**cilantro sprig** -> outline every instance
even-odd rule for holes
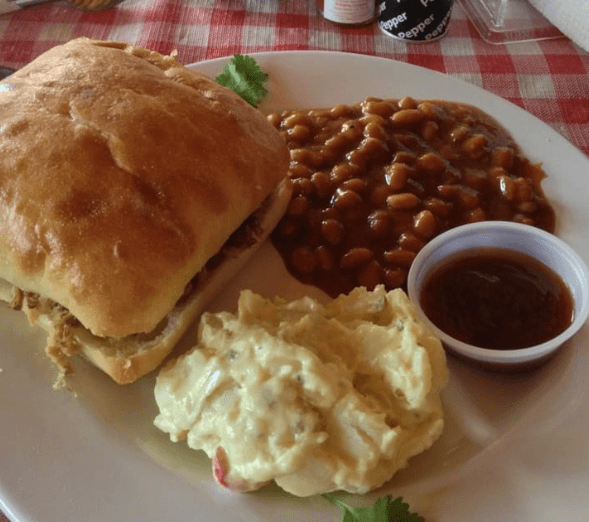
[[[234,91],[247,102],[255,108],[262,98],[267,94],[267,90],[264,85],[268,78],[268,74],[264,72],[253,57],[246,55],[235,54],[225,66],[222,71],[215,79],[216,82]]]
[[[411,513],[408,504],[404,502],[402,497],[393,498],[389,495],[379,498],[373,506],[364,508],[355,508],[340,500],[331,494],[323,494],[324,498],[343,509],[342,522],[425,522],[423,518],[416,513]]]

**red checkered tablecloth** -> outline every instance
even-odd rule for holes
[[[501,45],[490,44],[483,40],[466,16],[460,4],[456,3],[447,36],[429,44],[410,44],[386,37],[375,24],[359,28],[344,28],[326,21],[318,12],[314,0],[124,0],[111,9],[94,13],[84,12],[67,3],[47,3],[0,16],[0,65],[19,68],[51,47],[79,36],[125,41],[164,53],[177,49],[180,62],[189,63],[240,53],[289,50],[330,50],[381,56],[430,68],[472,83],[511,101],[537,116],[589,155],[589,54],[566,38]],[[7,522],[7,518],[0,512],[0,522]]]
[[[177,49],[181,62],[188,63],[239,53],[288,50],[331,50],[382,56],[441,71],[489,90],[521,106],[551,126],[589,155],[589,54],[566,38],[504,45],[489,44],[481,38],[459,4],[455,5],[450,26],[446,37],[428,44],[410,44],[387,37],[375,24],[360,28],[343,28],[323,19],[317,10],[314,0],[125,0],[111,9],[95,13],[82,12],[66,3],[50,3],[0,16],[0,64],[18,68],[51,47],[79,36],[127,41],[164,53]]]

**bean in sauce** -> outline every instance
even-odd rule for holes
[[[290,272],[301,281],[321,288],[333,297],[359,286],[373,287],[382,283],[389,289],[404,287],[411,260],[427,241],[444,231],[465,223],[487,220],[507,220],[530,224],[552,232],[555,224],[554,212],[543,193],[540,183],[545,176],[541,168],[526,159],[507,131],[485,113],[469,105],[434,100],[418,101],[408,97],[398,100],[384,100],[370,97],[356,104],[270,114],[269,121],[285,136],[291,155],[290,176],[295,186],[291,205],[272,235],[272,240]]]

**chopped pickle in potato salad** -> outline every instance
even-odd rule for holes
[[[160,412],[155,421],[156,426],[169,434],[172,441],[186,440],[191,448],[203,450],[212,458],[214,475],[220,484],[234,490],[245,491],[256,489],[272,481],[294,495],[305,496],[339,490],[362,494],[383,484],[413,456],[429,448],[442,433],[443,415],[440,394],[448,379],[445,355],[441,343],[418,319],[405,293],[399,289],[388,292],[381,285],[371,292],[361,287],[324,305],[308,297],[290,303],[280,299],[268,300],[247,290],[240,295],[237,313],[203,314],[197,347],[162,369],[157,378],[155,396]]]

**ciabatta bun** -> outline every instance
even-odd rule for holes
[[[187,296],[187,288],[235,230],[268,199],[265,233],[279,219],[288,201],[289,183],[277,188],[286,175],[289,155],[283,139],[262,114],[233,93],[201,74],[182,66],[175,58],[118,42],[106,42],[81,38],[53,48],[2,82],[0,108],[0,278],[23,294],[26,312],[50,330],[50,345],[68,352],[69,343],[119,382],[130,382],[158,365],[219,283],[210,283],[204,293]],[[246,248],[232,263],[243,262]]]

